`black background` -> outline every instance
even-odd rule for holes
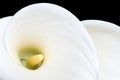
[[[107,1],[103,0],[105,1],[94,0],[96,1],[88,0],[89,1],[85,0],[3,0],[3,1],[1,0],[0,3],[0,18],[13,15],[19,10],[22,8],[31,4],[38,3],[42,3],[44,2],[56,4],[65,8],[71,12],[77,17],[78,17],[79,20],[94,19],[107,21],[111,22],[120,26],[120,8],[119,4],[120,6],[119,2],[114,1],[116,0],[112,1],[112,0]]]

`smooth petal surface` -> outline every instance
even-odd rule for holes
[[[8,54],[10,59],[9,62],[9,66],[7,69],[8,73],[4,76],[0,76],[2,80],[97,80],[98,74],[98,65],[96,52],[93,44],[87,32],[84,28],[82,24],[80,22],[75,16],[65,9],[56,5],[52,4],[44,3],[40,3],[42,4],[37,4],[31,5],[22,9],[14,15],[12,19],[10,21],[7,27],[5,38],[5,44],[6,54]],[[18,56],[19,55],[18,51],[22,48],[26,47],[27,46],[31,46],[39,48],[43,51],[45,56],[45,60],[40,68],[36,70],[31,70],[27,69],[21,64],[19,59]],[[6,68],[4,68],[2,74],[6,73]],[[9,76],[9,78],[7,79],[4,77]],[[8,63],[4,63],[7,64],[8,64]]]
[[[112,23],[103,21],[95,20],[86,20],[81,22],[83,23],[83,24],[91,36],[94,43],[96,47],[98,55],[99,61],[99,68],[100,74],[99,78],[100,76],[99,80],[120,80],[120,61],[119,63],[120,59],[120,27]]]
[[[4,39],[5,39],[5,30],[6,30],[9,21],[9,22],[12,16],[6,17],[5,18],[2,18],[0,19],[0,80],[6,80],[6,79],[8,80],[9,79],[9,75],[7,76],[7,74],[9,74],[9,70],[11,69],[9,67],[10,65],[9,65],[9,60],[10,60],[9,55],[7,53],[5,48],[5,40]],[[5,76],[7,76],[6,78]]]
[[[4,43],[5,33],[5,31],[7,27],[7,25],[11,18],[11,16],[9,17],[1,18],[0,21],[0,44],[1,42],[0,48],[2,48]],[[0,55],[2,55],[1,53]]]

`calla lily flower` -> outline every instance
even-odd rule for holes
[[[40,3],[36,4],[30,5],[24,8],[19,11],[14,15],[9,17],[3,18],[0,21],[0,80],[97,80],[98,78],[98,60],[96,50],[91,38],[90,37],[88,33],[82,24],[74,15],[67,10],[59,6],[53,4],[45,3]],[[114,49],[116,50],[111,43],[109,47]],[[118,44],[116,42],[115,46],[119,47],[118,46]],[[111,36],[113,37],[117,38],[119,37]],[[110,54],[112,55],[112,53],[110,50]],[[111,41],[113,41],[112,38]],[[118,53],[117,51],[116,54]]]
[[[91,36],[96,48],[98,54],[99,66],[99,80],[120,80],[120,61],[119,63],[120,59],[120,27],[112,23],[104,21],[96,20],[84,20],[86,21],[82,21],[82,23],[87,30],[90,35]]]

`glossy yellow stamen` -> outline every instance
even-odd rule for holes
[[[29,69],[31,70],[35,70],[39,68],[42,64],[44,60],[44,56],[42,52],[40,50],[33,48],[26,48],[22,49],[19,53],[20,53],[19,56],[20,60],[23,65],[24,66]]]
[[[28,68],[35,69],[37,68],[42,64],[44,57],[42,54],[38,54],[38,55],[31,56],[30,59],[29,57],[26,63],[26,65]]]

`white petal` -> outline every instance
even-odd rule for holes
[[[91,36],[96,47],[98,54],[100,70],[100,80],[120,80],[120,27],[112,23],[104,21],[94,20],[84,20],[86,21],[82,21],[83,24]]]
[[[0,19],[0,80],[4,80],[9,79],[9,74],[8,76],[6,75],[10,72],[7,71],[8,67],[10,69],[9,61],[8,54],[5,53],[7,53],[5,49],[5,39],[4,41],[5,37],[5,31],[7,27],[7,25],[11,18],[11,16],[7,17],[5,17]],[[5,77],[6,76],[8,77]]]
[[[7,17],[5,17],[0,19],[0,42],[3,46],[4,42],[3,44],[5,36],[5,31],[7,27],[7,25],[9,21],[11,18],[11,16]],[[0,49],[2,47],[4,47],[0,45]],[[1,53],[0,55],[2,55]]]
[[[96,53],[94,46],[88,34],[80,22],[75,16],[65,9],[53,4],[41,3],[42,4],[37,4],[31,5],[22,9],[14,15],[12,19],[9,23],[8,26],[5,40],[6,44],[7,53],[10,57],[12,59],[11,62],[11,66],[8,71],[12,74],[8,74],[11,78],[5,80],[41,80],[89,80],[96,80],[97,78],[98,69]],[[45,56],[45,60],[43,65],[38,69],[33,71],[34,70],[29,70],[22,66],[19,60],[18,55],[18,50],[23,47],[28,46],[32,46],[30,45],[36,46],[40,48],[44,51]]]

